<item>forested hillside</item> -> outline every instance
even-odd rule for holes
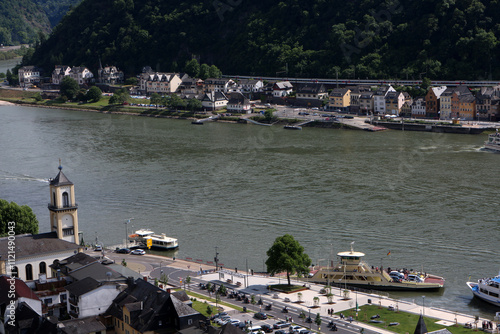
[[[51,70],[55,64],[83,65],[96,69],[100,57],[103,64],[115,64],[130,74],[138,73],[145,64],[158,70],[171,71],[182,69],[187,59],[196,56],[202,63],[215,64],[226,74],[232,74],[329,77],[360,78],[418,78],[422,76],[445,79],[483,79],[500,77],[499,59],[500,7],[497,0],[360,0],[356,1],[334,0],[309,0],[265,1],[221,0],[211,1],[189,0],[84,0],[78,7],[62,20],[48,40],[39,47],[30,59],[25,59],[26,64],[35,64]]]
[[[32,43],[40,39],[40,33],[44,34],[48,34],[72,5],[78,4],[81,0],[0,0],[0,43],[4,45],[8,45],[27,44]]]

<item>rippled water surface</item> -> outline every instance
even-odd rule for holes
[[[176,257],[212,260],[217,246],[220,260],[226,267],[251,268],[261,272],[267,250],[277,236],[289,233],[299,240],[315,263],[325,264],[331,253],[348,250],[353,240],[355,250],[366,253],[366,261],[373,265],[420,269],[446,277],[446,288],[442,294],[426,294],[425,304],[473,314],[493,314],[493,308],[472,299],[465,281],[498,274],[500,225],[498,220],[500,155],[479,150],[487,135],[460,135],[391,131],[372,133],[360,131],[305,128],[301,131],[287,131],[278,126],[270,127],[216,123],[194,126],[188,121],[9,106],[1,106],[0,111],[0,198],[31,206],[39,219],[41,231],[49,231],[48,217],[49,188],[46,179],[57,175],[58,158],[62,159],[65,174],[75,184],[80,226],[86,241],[100,240],[109,245],[123,242],[126,234],[125,219],[135,217],[128,229],[148,228],[178,238],[181,245]],[[399,297],[420,302],[422,294],[400,293]]]

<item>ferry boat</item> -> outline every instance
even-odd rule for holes
[[[490,150],[497,152],[500,152],[500,134],[497,128],[497,130],[495,133],[491,134],[488,135],[488,139],[484,144],[484,148]]]
[[[475,282],[466,282],[467,286],[472,290],[473,295],[481,299],[498,307],[500,307],[500,272],[499,275],[491,278],[487,278],[479,279],[477,283]]]
[[[151,247],[156,249],[165,250],[171,250],[175,249],[179,247],[178,241],[176,238],[168,237],[163,233],[161,234],[156,234],[152,231],[148,229],[135,230],[135,234],[128,236],[137,244],[143,245],[147,245],[149,239],[151,239],[152,246]]]
[[[388,272],[382,268],[370,266],[362,260],[365,254],[361,252],[355,252],[353,249],[353,243],[351,243],[351,250],[346,252],[340,252],[336,255],[340,258],[340,262],[334,267],[322,267],[311,277],[310,281],[338,286],[348,286],[376,290],[386,290],[427,291],[438,290],[444,287],[444,278],[426,273],[408,271],[404,273],[393,271]]]

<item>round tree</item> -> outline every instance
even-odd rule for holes
[[[68,76],[65,76],[62,80],[60,86],[60,94],[67,97],[70,100],[74,99],[78,93],[80,88],[76,80]]]
[[[99,102],[102,97],[102,92],[100,88],[96,86],[92,86],[88,91],[86,94],[86,97],[87,101],[94,102]]]
[[[5,236],[9,233],[9,228],[14,227],[14,232],[17,236],[17,234],[26,234],[24,233],[38,234],[39,223],[35,215],[30,207],[26,205],[19,206],[16,202],[9,202],[0,198],[0,236]],[[8,223],[14,222],[14,225]]]
[[[303,246],[290,235],[286,233],[285,235],[277,238],[272,246],[267,252],[268,259],[266,260],[267,271],[272,275],[283,272],[286,272],[288,283],[288,285],[291,285],[290,276],[295,273],[306,273],[311,264],[311,260],[304,250]]]

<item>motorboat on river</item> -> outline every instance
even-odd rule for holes
[[[500,134],[497,129],[497,131],[495,133],[491,134],[488,135],[488,139],[484,144],[484,148],[490,150],[497,152],[500,152]]]
[[[491,278],[483,278],[478,280],[478,282],[466,282],[467,286],[472,290],[473,295],[485,301],[498,307],[500,307],[500,272],[499,275]]]
[[[348,286],[374,290],[386,290],[427,291],[438,290],[444,287],[445,278],[427,273],[410,270],[402,270],[398,271],[370,266],[362,260],[365,254],[361,252],[355,252],[353,249],[353,243],[351,243],[351,250],[346,252],[339,252],[337,255],[340,260],[338,264],[332,267],[321,267],[309,280],[313,282],[338,286]]]

